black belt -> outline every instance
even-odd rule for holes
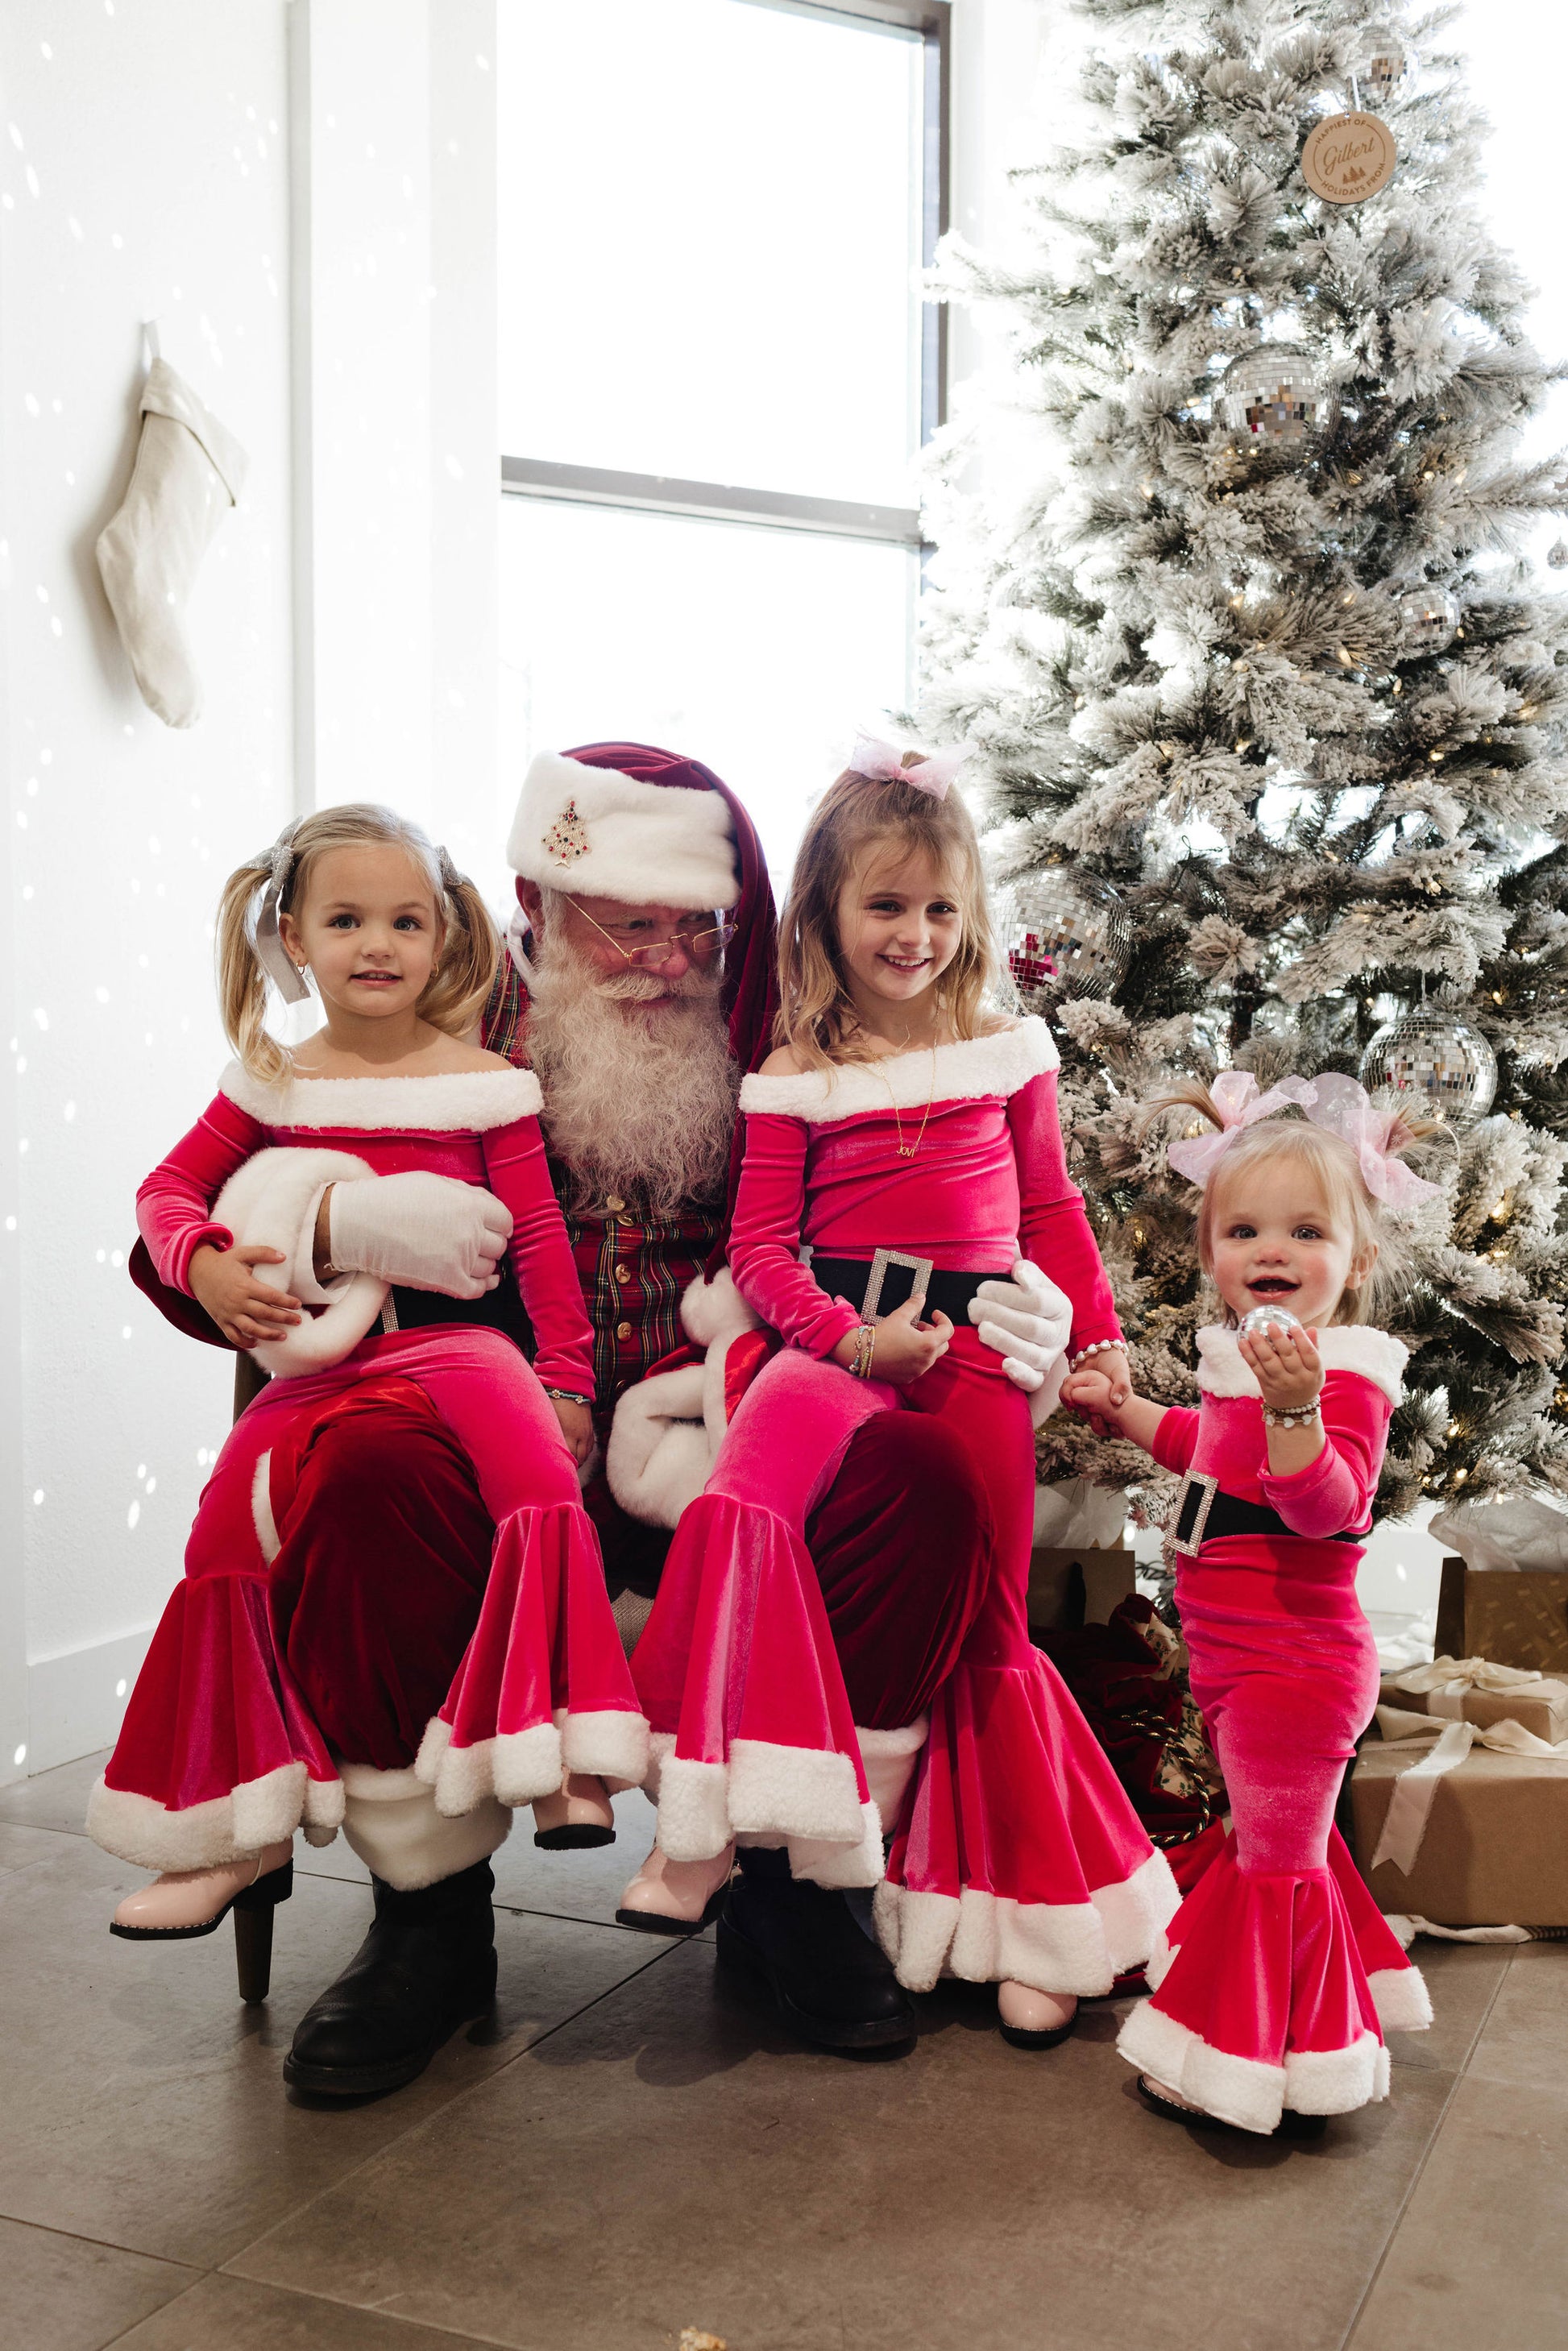
[[[984,1282],[1011,1280],[1010,1269],[966,1272],[931,1270],[926,1273],[924,1320],[938,1310],[956,1323],[967,1323],[969,1305]],[[809,1270],[815,1281],[832,1296],[844,1298],[858,1311],[862,1311],[874,1261],[813,1256]],[[915,1289],[917,1270],[907,1264],[889,1263],[885,1268],[873,1311],[882,1316],[906,1301]]]
[[[1195,1556],[1205,1542],[1237,1535],[1273,1535],[1300,1539],[1276,1510],[1229,1494],[1218,1487],[1217,1479],[1188,1472],[1183,1484],[1173,1531],[1174,1548],[1185,1555]],[[1340,1531],[1325,1539],[1350,1543],[1364,1542],[1370,1529]]]
[[[531,1362],[536,1348],[531,1326],[509,1266],[503,1266],[497,1286],[474,1300],[455,1299],[437,1292],[394,1285],[390,1290],[380,1322],[383,1332],[443,1325],[478,1325],[499,1330],[517,1345]]]

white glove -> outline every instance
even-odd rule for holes
[[[967,1311],[983,1344],[1003,1356],[1006,1377],[1031,1395],[1031,1418],[1037,1427],[1055,1409],[1065,1372],[1065,1354],[1071,1326],[1071,1301],[1032,1261],[1019,1258],[1009,1280],[994,1280],[982,1283]]]
[[[482,1188],[426,1171],[412,1170],[334,1186],[329,1205],[329,1258],[337,1271],[364,1271],[392,1283],[465,1300],[474,1300],[497,1286],[497,1265],[512,1232],[513,1217],[501,1203]]]

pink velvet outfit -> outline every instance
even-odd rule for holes
[[[535,1369],[500,1330],[459,1322],[371,1332],[332,1368],[273,1379],[234,1426],[204,1493],[186,1552],[185,1578],[171,1596],[131,1697],[117,1748],[89,1807],[89,1832],[110,1851],[152,1869],[203,1867],[288,1836],[302,1823],[314,1842],[329,1842],[344,1812],[340,1772],[287,1663],[270,1578],[309,1446],[327,1424],[415,1384],[467,1455],[497,1535],[477,1624],[444,1706],[427,1729],[416,1767],[445,1814],[466,1813],[489,1794],[519,1804],[559,1788],[564,1768],[635,1782],[646,1770],[646,1735],[606,1592],[596,1537],[582,1509],[576,1468],[541,1382],[592,1399],[591,1336],[538,1124],[538,1081],[523,1070],[345,1081],[296,1079],[277,1091],[263,1088],[235,1065],[200,1122],[140,1188],[139,1225],[162,1280],[188,1292],[190,1258],[203,1241],[225,1249],[235,1238],[209,1212],[225,1181],[258,1153],[278,1146],[350,1151],[380,1174],[422,1169],[488,1188],[514,1216],[510,1259],[538,1345]]]
[[[736,1411],[705,1493],[685,1512],[633,1668],[660,1763],[660,1842],[675,1857],[715,1854],[732,1833],[789,1845],[794,1874],[845,1886],[883,1880],[883,1828],[862,1764],[890,1740],[921,1754],[876,1902],[877,1927],[904,1983],[924,1990],[945,1970],[978,1980],[1010,1978],[1061,1993],[1106,1991],[1117,1972],[1145,1959],[1177,1900],[1173,1882],[1059,1676],[1029,1641],[1025,1607],[1036,1480],[1029,1402],[968,1324],[959,1325],[943,1359],[910,1387],[855,1379],[826,1357],[860,1318],[820,1286],[798,1251],[867,1261],[879,1245],[932,1259],[937,1270],[1008,1273],[1021,1245],[1074,1302],[1073,1348],[1119,1335],[1108,1286],[1078,1193],[1068,1179],[1056,1102],[1056,1052],[1044,1022],[1033,1019],[988,1039],[804,1077],[748,1077],[741,1092],[747,1145],[728,1254],[741,1294],[787,1341]],[[853,1431],[874,1415],[899,1411],[935,1415],[967,1447],[989,1504],[989,1565],[984,1597],[928,1719],[875,1741],[856,1733],[802,1536],[805,1517],[831,1479]]]
[[[1388,2060],[1382,2030],[1420,2028],[1431,2021],[1426,1988],[1375,1907],[1333,1823],[1334,1802],[1356,1739],[1371,1718],[1379,1688],[1376,1648],[1354,1589],[1361,1544],[1331,1538],[1367,1528],[1406,1352],[1383,1332],[1351,1327],[1322,1331],[1324,1448],[1305,1470],[1270,1476],[1260,1392],[1230,1330],[1199,1333],[1201,1409],[1166,1412],[1153,1450],[1162,1468],[1216,1479],[1223,1493],[1277,1510],[1291,1532],[1202,1539],[1197,1556],[1178,1556],[1176,1597],[1191,1662],[1191,1687],[1224,1773],[1234,1823],[1220,1854],[1185,1900],[1147,1972],[1155,1994],[1129,2015],[1118,2045],[1128,2061],[1214,2115],[1251,2130],[1272,2131],[1286,2106],[1312,2115],[1344,2112],[1387,2095]]]

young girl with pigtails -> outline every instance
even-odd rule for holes
[[[309,815],[229,879],[220,916],[219,965],[224,1021],[236,1056],[200,1121],[140,1188],[138,1222],[160,1278],[188,1294],[272,1376],[234,1426],[202,1498],[185,1563],[131,1699],[120,1741],[89,1807],[89,1831],[110,1851],[162,1874],[115,1914],[117,1935],[162,1939],[210,1933],[231,1907],[266,1907],[287,1896],[295,1829],[327,1843],[345,1813],[354,1841],[354,1790],[402,1802],[411,1849],[395,1868],[367,1830],[366,1857],[403,1884],[421,1886],[413,1819],[422,1782],[443,1814],[471,1819],[476,1869],[507,1834],[506,1804],[535,1803],[541,1842],[602,1841],[612,1831],[603,1779],[639,1781],[647,1744],[576,1476],[591,1446],[591,1337],[559,1207],[546,1172],[538,1079],[467,1040],[494,979],[499,938],[477,892],[416,827],[382,808],[351,804]],[[334,1417],[370,1407],[390,1384],[438,1418],[466,1457],[497,1534],[476,1629],[446,1703],[425,1729],[413,1771],[380,1769],[385,1758],[330,1754],[310,1715],[310,1676],[354,1669],[351,1636],[334,1664],[292,1646],[287,1588],[273,1573],[305,1454]],[[408,1215],[439,1221],[455,1185],[483,1186],[511,1221],[501,1280],[465,1301],[330,1271],[329,1241],[352,1234],[356,1188],[370,1176],[398,1178]],[[326,1018],[317,1034],[291,1051],[265,1027],[269,977],[286,998],[304,998],[309,972]]]
[[[778,1050],[740,1088],[746,1137],[728,1256],[737,1290],[784,1343],[735,1410],[706,1491],[685,1513],[634,1667],[659,1759],[660,1847],[672,1860],[741,1862],[718,1931],[725,1959],[766,1975],[789,2012],[762,1922],[779,1873],[828,1889],[878,1885],[873,1917],[903,1986],[925,1991],[945,1972],[998,1985],[1001,2029],[1021,2046],[1048,2047],[1072,2030],[1076,2002],[1145,1960],[1177,1895],[1103,1754],[1053,1668],[1030,1643],[1025,1610],[1036,1486],[1030,1395],[980,1339],[990,1283],[1021,1271],[1056,1303],[1072,1353],[1101,1364],[1103,1392],[1121,1393],[1127,1374],[1108,1282],[1065,1157],[1057,1104],[1057,1051],[1043,1020],[1007,1019],[990,1006],[997,963],[976,832],[950,782],[956,761],[862,742],[807,825],[781,925]],[[962,1441],[987,1499],[989,1544],[967,1634],[925,1722],[868,1733],[852,1724],[802,1531],[856,1427],[873,1414],[927,1414]],[[837,2033],[819,2017],[810,2036],[852,2044],[908,2035],[910,2011],[901,1994],[883,2020],[862,2013]]]
[[[1068,1377],[1063,1398],[1183,1478],[1171,1538],[1192,1688],[1225,1777],[1233,1824],[1221,1853],[1170,1922],[1148,1974],[1155,1995],[1132,2011],[1119,2038],[1146,2105],[1165,2117],[1258,2132],[1315,2137],[1327,2117],[1387,2095],[1390,2066],[1383,2032],[1430,2023],[1427,1990],[1374,1903],[1333,1823],[1342,1777],[1379,1693],[1378,1656],[1354,1588],[1406,1350],[1366,1319],[1377,1294],[1380,1212],[1434,1193],[1401,1159],[1434,1125],[1378,1109],[1353,1079],[1333,1073],[1260,1092],[1249,1074],[1228,1071],[1208,1090],[1192,1084],[1166,1094],[1150,1111],[1193,1110],[1213,1131],[1172,1144],[1169,1162],[1199,1187],[1197,1259],[1218,1292],[1224,1319],[1198,1333],[1200,1407],[1166,1408],[1113,1388],[1092,1364]]]

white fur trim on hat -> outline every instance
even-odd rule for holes
[[[809,1123],[831,1123],[873,1113],[988,1097],[1010,1097],[1038,1076],[1059,1067],[1059,1054],[1047,1023],[1031,1015],[990,1036],[883,1058],[873,1063],[847,1063],[828,1071],[745,1077],[739,1092],[739,1109],[744,1113],[791,1116]]]
[[[720,793],[705,789],[653,783],[545,751],[534,758],[526,773],[507,848],[508,862],[518,876],[570,893],[687,910],[727,909],[735,904],[741,890],[729,809]]]
[[[258,1282],[284,1292],[306,1212],[326,1185],[371,1177],[375,1172],[357,1155],[339,1151],[282,1145],[256,1152],[226,1181],[213,1205],[213,1221],[229,1229],[237,1244],[266,1244],[282,1252],[282,1264],[257,1263],[252,1270]],[[256,1343],[252,1352],[257,1364],[270,1376],[299,1376],[328,1369],[341,1362],[372,1328],[387,1298],[389,1285],[373,1275],[356,1272],[318,1315],[306,1314],[277,1339]],[[267,1497],[264,1468],[258,1467],[253,1487],[253,1510],[258,1541],[269,1564],[277,1549],[276,1528],[261,1507]]]
[[[387,1131],[406,1134],[489,1132],[541,1112],[543,1092],[533,1071],[508,1067],[426,1075],[340,1079],[293,1078],[276,1087],[265,1085],[235,1061],[226,1067],[218,1081],[221,1093],[264,1125],[281,1131],[317,1131],[333,1134]]]
[[[1346,1325],[1321,1329],[1316,1347],[1326,1372],[1342,1371],[1356,1374],[1379,1388],[1396,1407],[1403,1398],[1402,1374],[1409,1352],[1392,1335],[1364,1326]],[[1255,1376],[1240,1354],[1237,1331],[1211,1325],[1197,1333],[1199,1356],[1198,1384],[1202,1392],[1219,1396],[1260,1398],[1261,1392]]]

